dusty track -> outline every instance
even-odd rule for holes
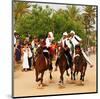
[[[90,58],[91,61],[93,62],[94,66],[93,68],[90,68],[88,64],[88,67],[86,73],[84,84],[83,86],[80,86],[76,84],[77,83],[80,81],[75,81],[77,82],[73,84],[72,83],[72,82],[69,77],[66,76],[66,72],[64,75],[64,82],[65,88],[60,89],[58,85],[59,77],[59,68],[57,72],[53,71],[52,76],[53,74],[53,80],[50,84],[49,76],[49,72],[47,71],[45,72],[44,77],[44,83],[48,85],[49,86],[46,86],[42,89],[37,89],[37,83],[35,81],[35,70],[26,72],[22,72],[21,70],[16,70],[14,73],[14,96],[30,96],[43,95],[58,94],[62,94],[77,93],[92,92],[96,92],[96,59],[95,55],[91,55]]]

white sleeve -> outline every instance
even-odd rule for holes
[[[46,47],[49,47],[50,45],[49,39],[47,37],[46,39]]]
[[[66,40],[66,45],[70,48],[71,48],[71,44],[70,44],[69,40]]]
[[[74,36],[80,41],[83,40],[77,35]]]
[[[32,48],[34,47],[34,41],[31,42]]]

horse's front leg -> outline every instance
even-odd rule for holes
[[[41,86],[43,83],[43,78],[44,72],[42,72],[41,75]]]
[[[60,74],[60,79],[59,83],[63,84],[64,79],[63,78],[64,70],[60,71],[61,76]]]
[[[84,65],[82,73],[82,79],[80,80],[84,81],[85,71],[86,71],[86,67]]]
[[[36,82],[40,81],[38,79],[38,71],[36,69],[35,73],[36,75]]]
[[[52,80],[52,70],[48,71],[50,72],[50,80]]]
[[[71,80],[73,80],[73,67],[69,68],[71,69]]]
[[[52,63],[50,63],[49,71],[50,75],[50,80],[52,80],[52,72],[53,66],[52,68]]]
[[[81,71],[80,79],[81,81],[83,77],[83,73]]]
[[[75,68],[75,64],[73,64],[73,66],[71,68],[71,80],[76,80],[75,76],[76,72]]]
[[[74,70],[73,77],[74,75],[74,80],[76,80],[75,76],[76,72]]]
[[[38,88],[41,89],[43,88],[43,78],[44,72],[40,73],[40,76],[41,74],[40,78],[36,78],[37,82],[40,82],[38,84]],[[37,75],[37,77],[38,77],[38,76]]]
[[[64,86],[63,81],[64,81],[63,77],[64,71],[62,71],[60,77],[59,86],[60,84],[59,88],[64,88]]]
[[[41,79],[42,78],[38,78],[39,73],[36,69],[35,75],[36,73],[36,82],[40,81]]]

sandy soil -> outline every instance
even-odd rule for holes
[[[88,64],[88,67],[86,73],[84,84],[82,87],[82,85],[80,86],[78,85],[79,81],[77,79],[77,81],[73,83],[75,84],[72,83],[73,81],[70,80],[70,77],[66,76],[66,72],[64,75],[64,84],[65,88],[60,88],[58,84],[59,80],[59,68],[57,72],[53,71],[52,76],[53,74],[53,80],[54,81],[50,82],[49,77],[49,71],[46,71],[44,75],[44,83],[48,85],[48,86],[43,87],[42,89],[38,89],[37,87],[37,83],[35,81],[35,70],[26,72],[22,72],[21,69],[14,71],[14,96],[16,97],[21,96],[19,97],[24,96],[32,96],[45,95],[64,94],[68,94],[77,93],[92,92],[96,92],[96,59],[95,55],[92,55],[89,57],[92,62],[93,62],[94,66],[93,68],[90,68]]]

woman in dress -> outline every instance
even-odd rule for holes
[[[27,71],[28,68],[29,70],[28,58],[28,49],[26,44],[23,49],[23,61],[22,65],[23,67],[23,71]]]

